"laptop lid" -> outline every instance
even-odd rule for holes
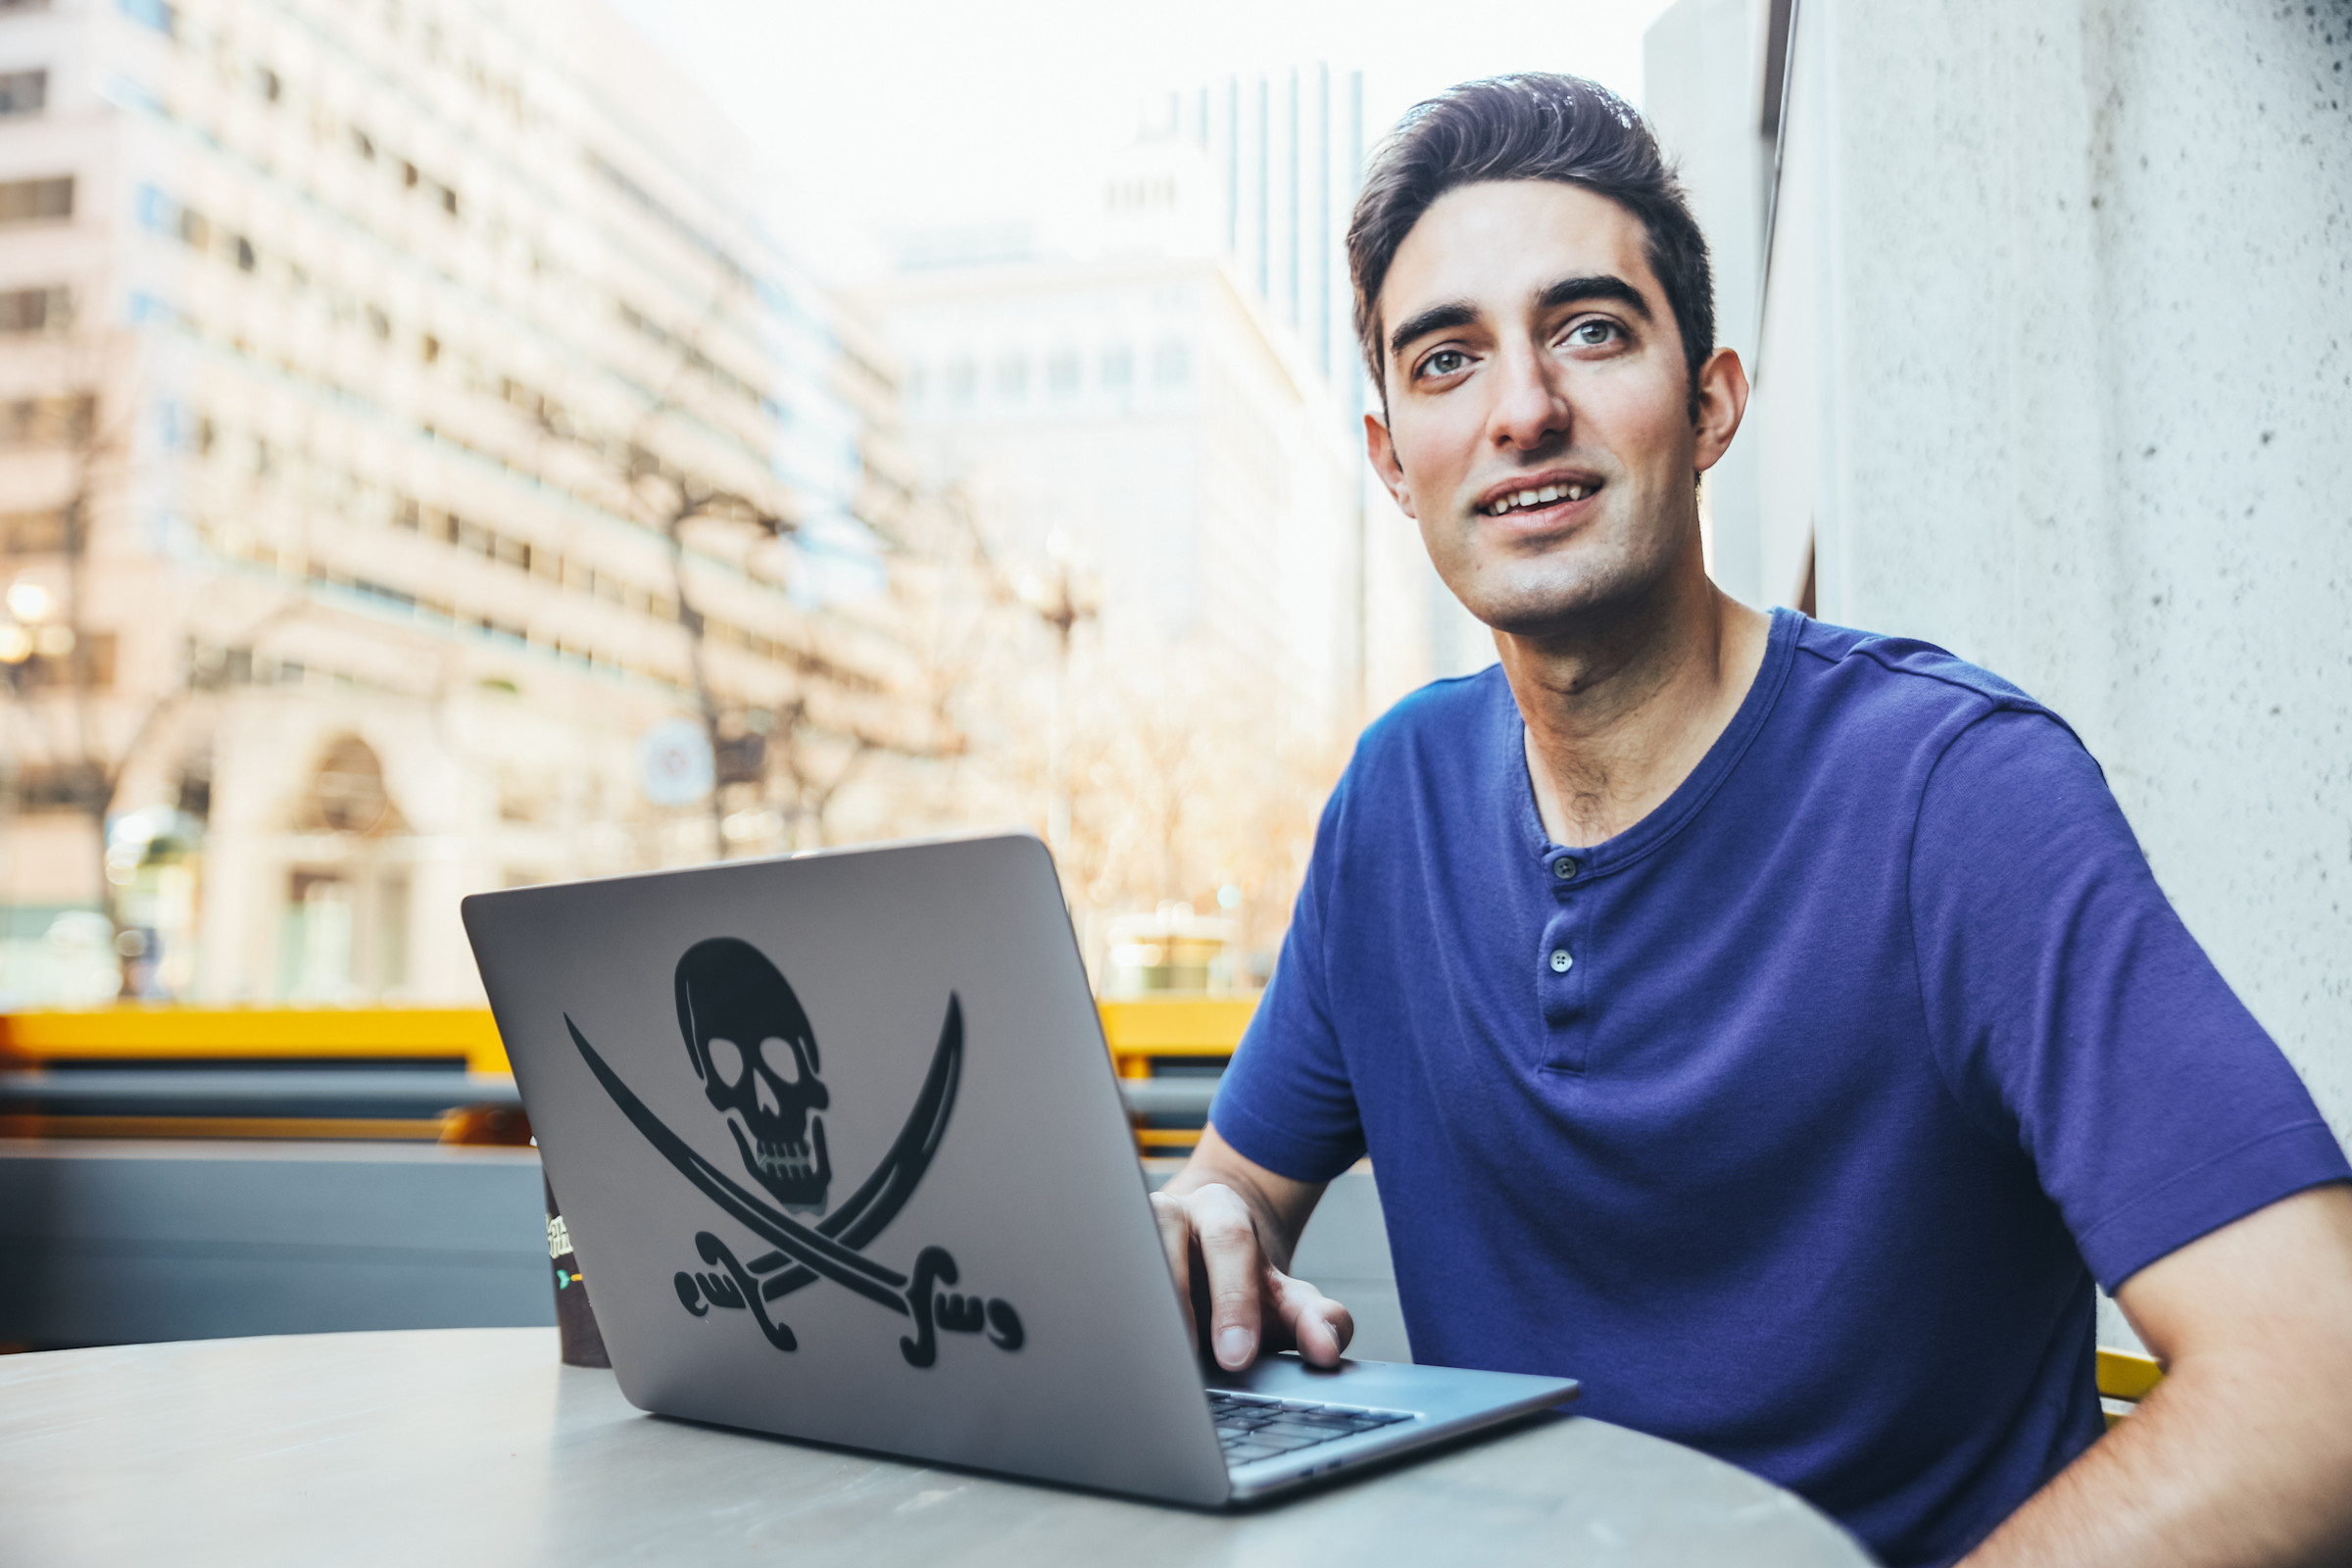
[[[641,1408],[676,1416],[1194,1503],[1221,1503],[1230,1489],[1051,857],[1026,834],[828,853],[478,895],[464,901],[464,919],[623,1394]]]

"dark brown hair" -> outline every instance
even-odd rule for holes
[[[1396,251],[1428,208],[1446,192],[1471,183],[1545,178],[1582,186],[1626,207],[1645,230],[1647,261],[1667,299],[1682,338],[1695,417],[1697,372],[1714,349],[1714,306],[1707,249],[1683,188],[1640,115],[1609,90],[1584,78],[1552,74],[1522,74],[1464,83],[1415,106],[1375,151],[1346,239],[1354,290],[1354,324],[1369,371],[1386,404],[1378,299]]]

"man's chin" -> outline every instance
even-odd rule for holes
[[[1528,639],[1589,634],[1627,617],[1641,619],[1656,611],[1658,596],[1673,577],[1673,558],[1647,559],[1598,547],[1605,541],[1590,537],[1542,556],[1489,556],[1440,564],[1441,575],[1471,614],[1499,634]]]
[[[1617,580],[1580,576],[1570,578],[1548,577],[1534,581],[1481,581],[1453,586],[1457,598],[1471,614],[1496,632],[1513,637],[1540,639],[1603,623],[1626,612],[1644,597],[1639,588]]]

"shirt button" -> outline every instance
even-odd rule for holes
[[[1553,863],[1555,877],[1561,881],[1568,881],[1576,876],[1579,868],[1575,858],[1563,856]]]
[[[1549,956],[1549,965],[1554,973],[1566,973],[1573,965],[1573,957],[1566,948],[1557,948],[1552,951]]]

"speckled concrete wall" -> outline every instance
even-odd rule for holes
[[[2287,5],[2232,0],[1804,0],[1755,425],[1767,473],[1763,548],[1817,530],[1823,617],[1935,640],[2018,681],[2068,715],[2102,761],[2168,892],[2221,968],[2300,1067],[2340,1136],[2352,1139],[2352,0]]]

